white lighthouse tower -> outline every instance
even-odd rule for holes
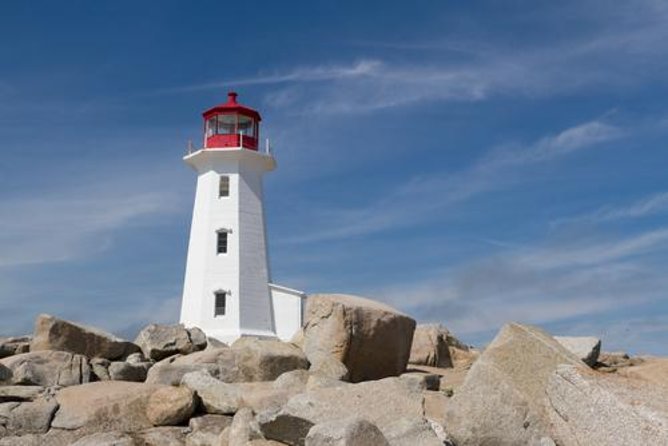
[[[203,113],[205,123],[203,148],[185,156],[184,160],[197,171],[198,177],[187,259],[180,321],[188,327],[197,326],[209,336],[228,343],[242,336],[276,337],[289,338],[301,326],[303,293],[270,283],[263,203],[263,174],[275,169],[276,163],[268,148],[263,152],[258,150],[260,114],[256,111],[237,103],[237,94],[230,91],[227,103],[216,106]]]

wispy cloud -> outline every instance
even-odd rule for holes
[[[433,57],[415,60],[411,52],[385,57],[362,58],[350,63],[318,63],[270,73],[184,86],[160,91],[175,93],[244,85],[266,85],[276,87],[267,93],[268,106],[287,107],[305,114],[360,113],[423,102],[446,101],[476,101],[510,94],[539,97],[610,85],[627,86],[636,84],[652,76],[665,77],[668,29],[665,25],[668,15],[665,7],[642,1],[627,5],[603,8],[594,1],[578,11],[587,25],[569,38],[530,45],[492,44],[483,38],[466,41],[448,36],[434,42],[373,42],[372,47],[408,49],[425,48],[442,52],[432,52]],[[574,13],[566,8],[551,13],[568,17]],[[598,12],[590,17],[582,13],[588,9]],[[639,72],[638,67],[653,67]],[[602,9],[607,20],[599,17]],[[458,57],[448,57],[454,50]]]
[[[4,200],[0,206],[0,267],[64,261],[101,252],[110,247],[115,232],[126,229],[148,217],[153,217],[182,211],[182,197],[172,188],[154,189],[163,183],[151,177],[119,178],[109,180],[89,179],[83,181],[88,184],[79,188],[45,189],[39,193],[33,192],[28,195],[20,195]]]
[[[479,334],[493,332],[503,324],[511,320],[537,324],[552,324],[578,318],[602,319],[606,313],[621,311],[663,300],[668,286],[668,278],[661,268],[644,257],[648,252],[668,254],[668,230],[654,230],[624,238],[584,242],[576,239],[566,243],[550,240],[539,242],[533,246],[505,250],[410,283],[404,281],[369,290],[370,295],[374,295],[424,320],[443,321],[457,333],[474,337]],[[589,333],[594,329],[590,324]]]
[[[320,221],[313,226],[319,229],[309,234],[304,234],[285,241],[294,243],[314,242],[355,236],[377,232],[389,228],[424,222],[425,217],[432,216],[434,212],[472,198],[489,190],[498,190],[509,185],[510,171],[560,158],[576,151],[590,148],[621,138],[625,133],[621,128],[595,119],[564,130],[558,134],[547,136],[525,146],[505,146],[493,149],[470,167],[462,171],[434,176],[413,178],[390,193],[384,198],[361,208],[319,210],[319,215],[313,216]],[[513,175],[513,185],[519,181],[519,175]],[[336,222],[335,226],[330,222]]]
[[[595,210],[586,214],[563,218],[554,221],[551,225],[556,226],[565,224],[582,223],[602,223],[621,220],[641,218],[651,216],[668,212],[668,192],[659,192],[643,198],[624,206],[614,206],[608,205]]]
[[[381,62],[376,60],[361,60],[348,65],[327,65],[308,67],[298,67],[290,71],[284,72],[278,72],[250,77],[215,81],[204,83],[169,89],[160,90],[156,93],[181,93],[205,90],[216,90],[227,87],[245,86],[271,84],[278,84],[294,82],[307,82],[328,81],[372,76],[381,66]]]

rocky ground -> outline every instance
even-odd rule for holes
[[[289,343],[270,339],[243,338],[229,346],[207,338],[201,330],[177,325],[148,325],[132,343],[96,329],[46,315],[38,316],[33,335],[0,340],[0,445],[86,445],[237,446],[245,445],[374,446],[455,445],[459,446],[534,445],[668,445],[668,359],[601,352],[599,339],[554,337],[535,327],[508,323],[482,352],[463,344],[441,325],[423,325],[389,307],[367,299],[342,295],[310,295],[304,328]]]

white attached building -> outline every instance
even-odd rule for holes
[[[236,102],[236,93],[229,93],[228,102],[204,112],[205,132],[203,148],[185,156],[184,160],[196,170],[198,174],[186,268],[180,321],[188,327],[197,326],[209,336],[229,344],[241,336],[277,337],[287,341],[302,325],[304,293],[271,283],[263,206],[262,176],[276,167],[275,160],[268,150],[262,152],[258,150],[260,114]]]

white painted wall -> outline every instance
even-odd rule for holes
[[[209,149],[193,152],[183,159],[198,172],[197,186],[187,259],[180,321],[187,326],[199,326],[207,335],[225,342],[231,342],[243,335],[264,336],[275,336],[273,307],[269,291],[269,276],[262,195],[262,175],[275,167],[275,160],[269,155],[245,149]],[[219,290],[229,291],[225,316],[214,316],[214,293]],[[217,232],[221,229],[229,229],[227,254],[216,254]],[[228,175],[230,180],[230,197],[218,197],[220,175]]]
[[[277,337],[284,341],[289,341],[298,330],[302,327],[303,319],[303,309],[306,296],[303,292],[274,284],[269,283],[269,287],[271,295],[275,324],[274,325]]]

